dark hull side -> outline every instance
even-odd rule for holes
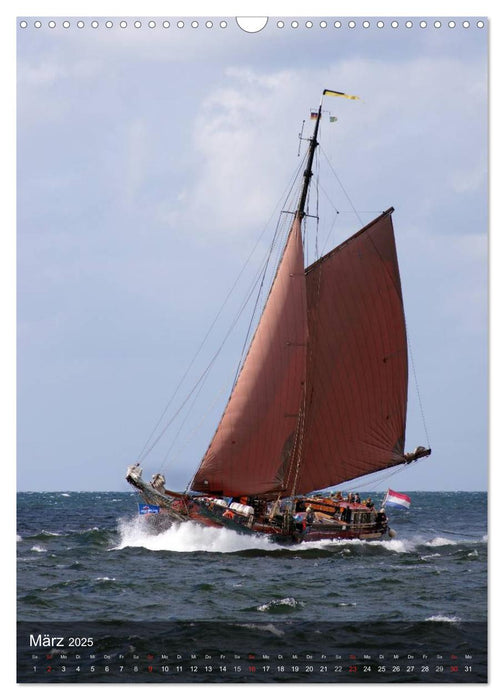
[[[311,542],[360,539],[365,540],[375,540],[380,539],[386,534],[388,529],[386,525],[382,525],[379,529],[375,526],[364,528],[344,524],[324,525],[316,523],[305,526],[294,526],[289,530],[265,521],[254,521],[250,527],[237,521],[228,519],[210,512],[203,506],[192,510],[190,517],[183,520],[195,523],[205,527],[222,528],[233,531],[239,534],[256,536],[267,539],[278,544],[289,545],[305,542]],[[150,529],[154,532],[159,533],[168,529],[173,525],[180,521],[173,518],[171,513],[165,509],[161,508],[159,513],[144,516]]]
[[[306,542],[359,539],[364,540],[379,540],[389,532],[386,517],[378,522],[374,518],[372,522],[360,523],[344,522],[338,519],[325,517],[320,513],[316,513],[314,522],[308,523],[304,514],[298,519],[285,514],[280,514],[274,518],[247,516],[234,512],[227,508],[217,506],[209,499],[157,490],[139,479],[127,479],[131,484],[141,492],[145,503],[159,507],[159,512],[143,515],[149,528],[158,533],[166,530],[174,524],[184,522],[193,522],[206,527],[221,528],[244,534],[265,538],[279,544],[290,545]]]

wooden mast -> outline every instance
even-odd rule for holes
[[[312,169],[315,150],[318,145],[317,137],[322,109],[322,100],[321,102],[318,111],[316,122],[312,138],[310,140],[310,145],[306,168],[304,172],[304,182],[296,214],[300,221],[302,220],[305,215],[305,210],[306,200],[312,175],[313,175]]]

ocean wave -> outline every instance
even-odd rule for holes
[[[336,607],[356,607],[357,605],[357,603],[353,602],[348,603],[346,602],[338,602],[340,603],[336,603]]]
[[[456,541],[441,537],[434,537],[433,539],[426,542],[425,545],[429,547],[440,547],[454,545],[458,544]]]
[[[304,607],[304,603],[299,601],[292,597],[287,597],[285,598],[272,600],[267,603],[257,606],[256,610],[260,612],[271,612],[276,613],[289,612]]]
[[[378,546],[383,548],[389,551],[397,553],[410,553],[414,551],[418,543],[417,543],[412,540],[394,539],[387,540],[380,540],[373,542],[368,543],[371,546]]]
[[[417,536],[410,538],[392,538],[370,541],[356,539],[352,540],[333,541],[331,546],[351,545],[354,549],[349,551],[355,551],[356,547],[361,547],[369,551],[378,550],[385,550],[392,553],[399,554],[409,554],[415,552],[420,547],[428,544],[423,537]],[[348,553],[348,548],[342,551]]]
[[[439,614],[435,615],[429,617],[424,620],[427,622],[443,622],[456,623],[461,622],[461,618],[454,615],[451,616]]]
[[[238,622],[235,626],[240,627],[254,631],[264,632],[268,632],[279,638],[285,636],[285,631],[278,629],[274,624],[270,623],[266,624],[252,623],[245,623],[239,624]]]
[[[222,528],[211,528],[193,522],[175,523],[168,529],[158,533],[151,529],[148,519],[142,515],[118,521],[116,540],[108,549],[141,548],[152,551],[181,552],[204,552],[224,554],[233,554],[246,557],[290,557],[313,558],[337,556],[343,557],[378,556],[384,550],[394,555],[422,553],[422,548],[436,549],[458,545],[475,545],[482,540],[467,541],[451,539],[438,535],[429,538],[420,534],[409,537],[399,537],[370,541],[355,539],[347,540],[324,540],[316,542],[303,542],[289,545],[276,543],[264,536],[253,533],[245,534]],[[427,560],[429,555],[425,554],[420,559]],[[429,556],[441,556],[437,552]]]
[[[402,540],[394,539],[369,542],[357,539],[329,540],[314,542],[305,542],[289,545],[276,543],[261,535],[255,534],[244,534],[223,528],[210,528],[191,522],[173,524],[170,528],[160,533],[154,533],[148,529],[148,523],[141,515],[133,519],[119,521],[118,526],[119,542],[110,549],[122,549],[130,547],[138,547],[153,551],[194,552],[202,551],[218,553],[235,553],[250,557],[267,555],[284,557],[299,556],[306,558],[329,557],[336,553],[346,556],[352,555],[356,548],[380,547],[395,552],[410,552],[414,545]]]
[[[40,608],[56,608],[58,603],[49,596],[41,596],[36,593],[29,593],[25,595],[20,597],[19,601],[31,607]]]
[[[120,541],[113,549],[122,549],[130,547],[141,548],[156,551],[195,552],[202,551],[220,553],[229,553],[252,549],[273,550],[280,547],[258,535],[246,535],[222,528],[211,528],[188,522],[173,525],[167,530],[157,534],[148,531],[144,520],[139,517],[133,520],[120,522],[118,528]]]

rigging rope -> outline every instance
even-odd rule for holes
[[[418,402],[419,402],[419,406],[427,443],[427,447],[430,448],[430,440],[422,402],[420,392],[416,371],[414,360],[412,347],[410,339],[409,333],[406,326],[406,334],[410,359],[413,372],[414,379]]]
[[[259,282],[259,287],[254,306],[243,345],[235,376],[233,383],[233,388],[235,386],[242,368],[249,342],[257,311],[265,284],[266,275],[268,271],[271,258],[279,240],[283,236],[279,236],[281,220],[281,215],[278,220],[273,239],[264,263],[259,273],[257,282]],[[276,269],[276,265],[273,269]]]
[[[290,181],[277,202],[268,220],[240,271],[220,308],[187,368],[177,385],[172,395],[151,432],[138,456],[136,461],[140,462],[146,458],[156,445],[169,427],[180,413],[197,387],[210,369],[227,339],[237,323],[239,315],[234,321],[223,342],[207,367],[177,410],[166,424],[154,441],[153,439],[182,385],[202,350],[206,342],[245,271],[252,257],[259,245],[265,232],[269,227],[271,220],[281,204],[289,198],[306,159],[306,155],[295,169]],[[242,306],[239,314],[240,316],[252,294],[253,290],[257,284],[256,280],[247,296],[246,301]]]
[[[320,149],[326,160],[328,164],[331,171],[340,185],[341,189],[348,201],[351,207],[353,212],[362,226],[363,226],[363,222],[350,197],[346,191],[342,183],[332,165],[332,164],[327,155],[322,147]]]
[[[258,280],[256,280],[242,304],[229,330],[215,355],[200,379],[192,390],[196,389],[197,384],[201,380],[200,388],[199,388],[189,409],[178,431],[173,440],[168,452],[164,460],[165,462],[190,414],[203,387],[205,381],[208,376],[211,367],[216,359],[229,336],[234,329],[238,321],[246,307],[251,297]],[[208,410],[206,416],[223,393],[225,386],[222,387],[214,401]],[[166,430],[171,421],[155,442],[152,447],[157,443]],[[193,433],[203,424],[205,416],[204,417]]]
[[[388,480],[397,474],[411,467],[413,463],[409,464],[403,464],[383,470],[383,473],[379,477],[360,482],[356,480],[363,477],[359,477],[349,480],[356,482],[352,489],[358,492],[369,486],[376,486]],[[341,490],[342,485],[347,482],[340,482],[340,483],[328,488],[337,488]],[[393,471],[388,471],[393,469]]]
[[[228,387],[228,383],[224,383],[216,395],[213,401],[201,418],[199,422],[189,433],[186,437],[184,444],[181,445],[175,453],[171,461],[174,462],[176,458],[189,443],[190,439],[197,433],[213,409]],[[164,469],[168,467],[168,458],[175,445],[177,440],[180,435],[181,431],[193,409],[197,399],[197,396],[196,396],[188,411],[188,412],[179,430],[175,436],[170,447],[161,463],[161,468]]]
[[[316,178],[316,224],[315,247],[315,259],[319,259],[319,247],[318,243],[320,218],[319,217],[320,193],[320,157],[317,151],[316,158],[316,171],[317,169]]]
[[[196,390],[200,383],[205,380],[211,368],[215,362],[227,340],[234,329],[252,293],[253,289],[252,289],[234,319],[222,342],[212,357],[209,363],[183,401],[177,410],[166,424],[149,448],[145,453],[144,457],[150,453],[182,410]]]

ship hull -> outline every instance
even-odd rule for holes
[[[267,514],[259,515],[235,510],[220,499],[206,496],[179,494],[167,491],[162,487],[155,488],[137,476],[128,474],[127,479],[142,495],[143,502],[150,506],[157,506],[159,512],[149,513],[143,516],[149,529],[157,534],[183,522],[191,522],[201,526],[232,531],[240,534],[256,536],[285,546],[307,542],[314,542],[356,539],[370,541],[381,539],[389,533],[386,516],[359,504],[341,503],[333,507],[334,516],[329,515],[328,499],[299,498],[310,503],[314,519],[307,518],[307,510],[293,514],[286,512],[273,516]],[[343,512],[348,521],[341,519],[339,512]]]

